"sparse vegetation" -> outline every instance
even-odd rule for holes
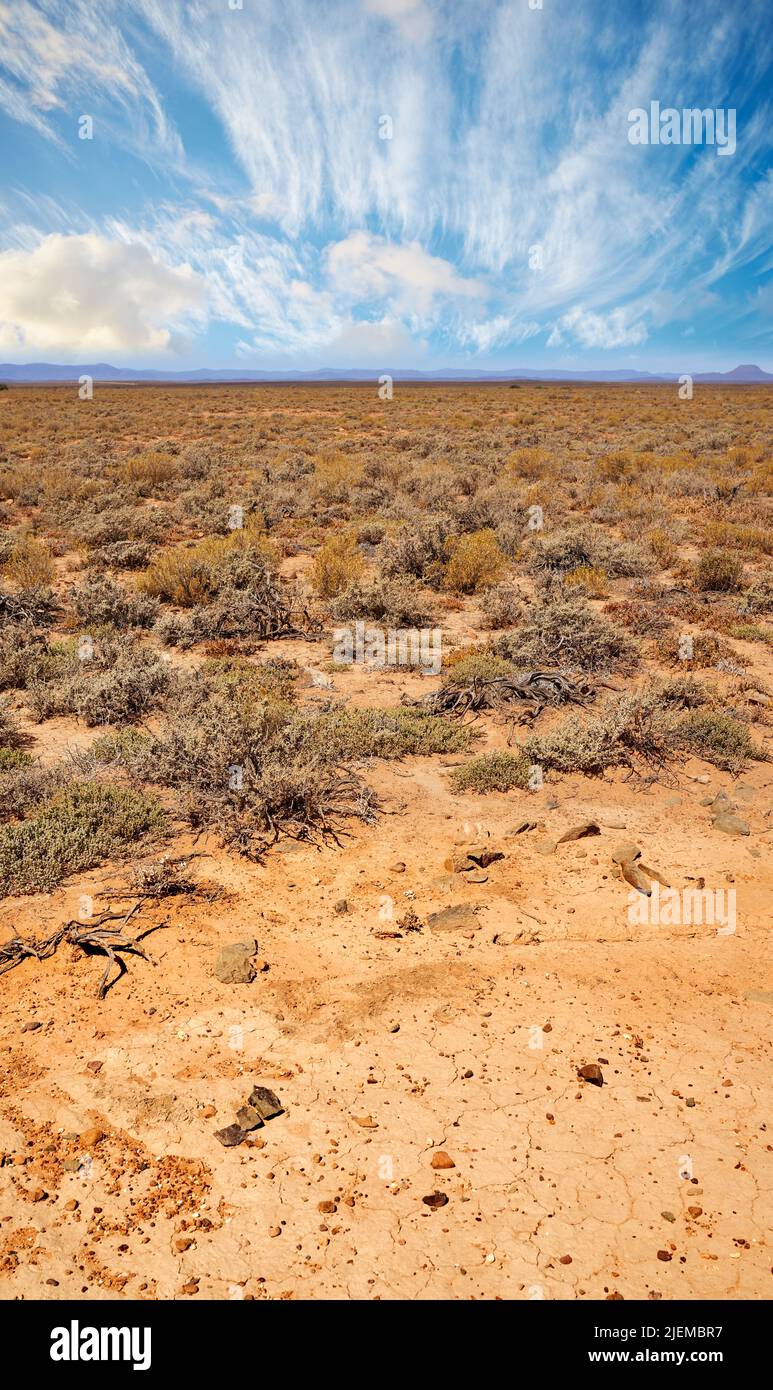
[[[158,804],[142,792],[129,788],[95,782],[72,785],[55,796],[28,819],[0,827],[0,892],[4,895],[49,891],[69,874],[91,868],[108,859],[122,857],[153,831],[159,833],[164,824],[164,815]]]
[[[471,760],[452,772],[450,780],[454,792],[461,793],[469,792],[482,794],[495,791],[506,792],[516,788],[523,789],[529,786],[530,765],[527,757],[503,751],[493,751]]]

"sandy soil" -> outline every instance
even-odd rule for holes
[[[535,792],[460,798],[447,790],[447,757],[374,765],[367,773],[385,808],[377,827],[357,830],[339,849],[281,843],[260,867],[221,852],[212,841],[187,842],[202,894],[145,907],[142,922],[163,924],[102,1003],[95,996],[105,959],[62,949],[47,962],[28,961],[4,977],[0,1051],[0,1295],[4,1298],[324,1298],[388,1299],[767,1298],[771,1288],[771,1136],[765,1124],[773,989],[769,968],[773,770],[757,763],[739,782],[694,759],[679,770],[675,787],[568,778]],[[673,887],[736,890],[736,930],[713,923],[651,924],[634,921],[611,851],[629,839]],[[2,903],[0,934],[43,934],[82,911],[83,900],[126,882],[125,868],[112,867],[69,882],[53,894]],[[277,1092],[285,1111],[234,1149],[215,1139],[257,1082]],[[422,686],[420,677],[369,677],[355,671],[334,678],[335,693],[385,705]],[[213,972],[220,946],[255,936],[259,968],[251,984],[222,984]],[[724,787],[752,829],[748,838],[727,837],[714,828],[705,801]],[[479,873],[452,872],[445,862],[471,844],[504,855]],[[88,743],[76,725],[53,720],[45,733],[48,749]],[[549,848],[566,829],[591,818],[601,833]],[[430,922],[431,914],[457,904],[469,909],[453,930]],[[283,651],[319,665],[325,654],[287,642]],[[577,1077],[592,1062],[601,1067],[603,1086]]]

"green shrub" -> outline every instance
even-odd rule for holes
[[[679,726],[680,744],[684,750],[724,770],[740,773],[750,760],[765,760],[765,752],[756,747],[748,728],[730,715],[717,710],[696,710],[688,715]]]
[[[493,652],[485,650],[474,650],[467,655],[461,654],[460,659],[452,662],[444,669],[441,683],[443,687],[469,684],[474,681],[486,681],[508,676],[512,677],[515,673],[515,667],[511,662]]]
[[[39,721],[58,715],[68,714],[82,720],[89,726],[132,721],[159,707],[173,684],[174,676],[170,664],[160,659],[156,652],[143,647],[117,643],[108,639],[95,643],[93,659],[82,660],[74,643],[51,646],[41,672],[28,682],[28,701],[33,712]]]
[[[165,817],[157,803],[141,792],[132,789],[98,783],[76,783],[56,796],[28,820],[0,827],[0,892],[3,896],[52,890],[67,875],[89,869],[107,860],[124,856],[151,832],[161,831]]]
[[[516,755],[505,751],[493,751],[471,760],[452,772],[450,782],[453,791],[459,793],[469,792],[484,793],[495,791],[506,792],[516,788],[525,789],[529,786],[530,764],[528,758],[521,754]]]

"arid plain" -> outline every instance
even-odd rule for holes
[[[95,386],[91,401],[71,387],[17,387],[0,393],[0,992],[0,1295],[4,1298],[765,1299],[771,1292],[770,978],[773,670],[772,390],[704,385],[688,402],[671,386],[396,386],[385,400],[369,386]]]

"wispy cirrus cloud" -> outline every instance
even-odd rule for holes
[[[147,250],[168,265],[190,265],[206,285],[206,323],[230,326],[240,353],[303,354],[414,346],[420,354],[496,357],[523,344],[546,355],[649,350],[692,314],[699,325],[751,323],[770,269],[770,103],[763,84],[773,56],[764,0],[750,0],[740,17],[719,0],[704,0],[699,20],[690,0],[653,0],[649,6],[601,7],[589,0],[554,0],[535,11],[523,0],[485,0],[473,7],[435,0],[267,0],[235,9],[217,0],[38,0],[0,0],[0,106],[30,132],[65,144],[73,139],[73,117],[89,98],[114,136],[111,159],[120,143],[154,165],[156,186],[144,183],[136,165],[117,190],[106,165],[103,207],[95,207],[90,184],[89,230]],[[628,142],[628,112],[656,98],[664,104],[739,107],[739,147],[731,160],[688,147],[641,148]],[[52,196],[24,236],[68,229],[55,222]],[[158,173],[168,172],[165,205],[158,206]]]
[[[0,104],[14,120],[30,125],[65,150],[68,144],[52,120],[53,114],[69,113],[74,126],[80,114],[94,114],[97,109],[110,128],[113,139],[163,159],[182,158],[182,143],[167,117],[156,89],[116,23],[117,13],[113,0],[96,5],[87,0],[0,0]]]

